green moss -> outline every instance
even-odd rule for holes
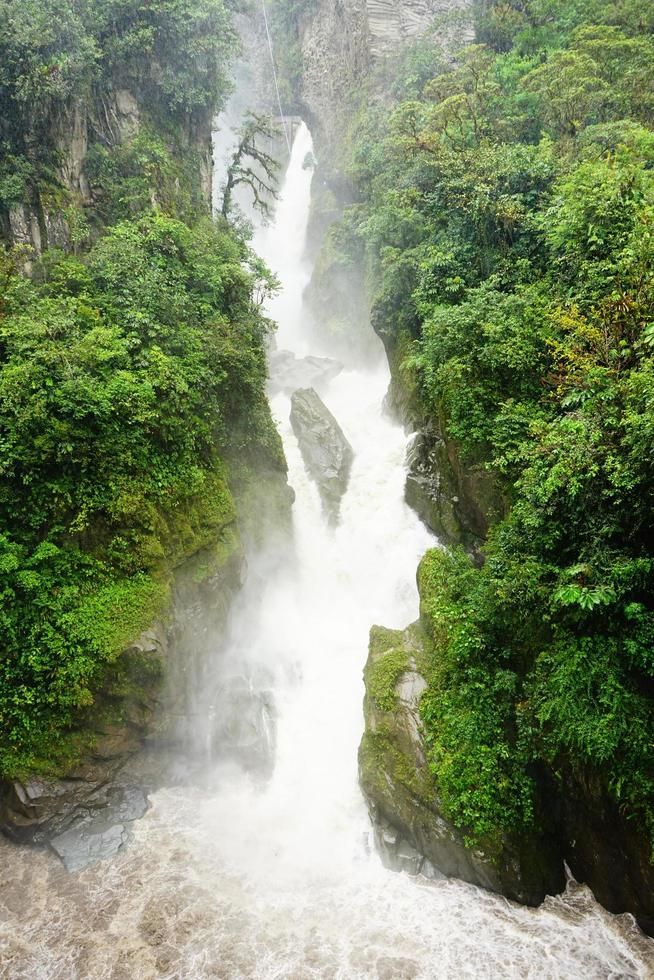
[[[375,799],[383,799],[395,794],[398,787],[403,787],[413,797],[420,800],[427,807],[433,806],[435,789],[431,776],[428,772],[419,772],[416,768],[415,763],[400,751],[395,744],[390,729],[386,726],[381,726],[375,730],[366,730],[359,749],[359,762],[362,782],[367,793]]]
[[[406,652],[401,648],[391,650],[375,658],[370,658],[364,671],[364,676],[367,693],[380,710],[386,712],[392,711],[396,704],[397,698],[395,687],[402,673],[408,669],[409,661]]]
[[[374,624],[371,628],[369,638],[369,655],[373,660],[387,651],[400,645],[402,641],[402,630],[393,630]]]
[[[228,526],[236,521],[236,510],[233,498],[228,486],[224,470],[221,465],[217,470],[203,473],[202,488],[189,497],[183,498],[164,512],[165,529],[163,533],[164,540],[163,544],[168,564],[173,568],[195,553],[214,544]],[[224,534],[222,540],[232,545],[232,535]]]
[[[115,658],[146,629],[164,610],[169,599],[169,586],[147,575],[142,574],[103,585],[83,600],[74,612],[66,618],[78,641],[86,642],[106,660]]]
[[[58,778],[70,773],[93,747],[97,739],[97,734],[89,729],[77,729],[69,731],[63,730],[58,732],[56,739],[37,747],[31,752],[24,752],[8,747],[0,753],[2,778],[24,780],[36,775],[46,778]]]

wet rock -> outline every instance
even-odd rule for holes
[[[129,840],[129,834],[124,825],[120,824],[107,826],[103,820],[102,827],[94,828],[93,824],[82,827],[72,829],[52,839],[49,845],[60,858],[69,872],[78,871],[97,860],[114,856]]]
[[[298,390],[292,395],[290,421],[298,441],[307,472],[318,485],[324,509],[330,521],[336,522],[341,499],[347,487],[353,455],[352,449],[336,420],[313,388]]]
[[[445,543],[461,543],[475,553],[485,539],[490,524],[505,513],[506,504],[491,474],[481,467],[462,465],[455,446],[442,438],[430,423],[412,437],[406,453],[407,476],[405,487],[405,499],[432,531]]]
[[[138,786],[113,787],[105,806],[98,813],[89,812],[83,816],[79,816],[75,825],[50,840],[50,846],[61,859],[69,872],[78,871],[97,860],[113,857],[130,839],[129,824],[144,815],[148,806],[146,797],[139,787]]]
[[[297,358],[292,352],[285,350],[276,350],[269,353],[269,371],[270,375],[269,386],[271,394],[281,391],[291,394],[298,389],[311,387],[319,390],[323,388],[342,371],[343,366],[339,361],[329,358],[310,355],[302,358]]]
[[[521,840],[504,840],[499,851],[492,853],[466,847],[463,833],[449,821],[443,812],[437,786],[428,766],[422,737],[419,703],[426,684],[422,671],[426,662],[427,642],[420,624],[416,623],[403,632],[372,627],[369,655],[364,674],[366,693],[364,704],[365,729],[359,752],[360,781],[370,809],[377,845],[384,863],[393,869],[429,876],[455,877],[500,893],[524,904],[538,905],[546,894],[556,894],[564,888],[563,864],[558,852],[548,839],[525,837]]]
[[[375,813],[373,825],[375,845],[385,867],[395,871],[401,871],[413,876],[420,874],[431,879],[438,879],[444,877],[414,846],[404,839],[400,832],[378,812],[374,809],[375,805],[371,803],[371,808]]]

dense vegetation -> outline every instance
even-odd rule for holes
[[[0,773],[7,775],[64,765],[84,741],[85,718],[97,710],[98,697],[116,677],[118,655],[167,605],[171,569],[188,555],[216,542],[235,517],[225,462],[237,454],[241,467],[255,456],[282,467],[281,449],[266,404],[264,341],[268,325],[260,303],[274,283],[243,241],[224,220],[213,222],[200,183],[193,119],[202,121],[197,138],[207,140],[210,117],[227,93],[228,60],[236,45],[229,15],[221,0],[158,0],[150,5],[124,0],[66,3],[53,0],[0,3],[0,209],[20,204],[65,215],[69,239],[64,250],[51,248],[40,255],[20,247],[6,247],[0,256],[0,761]],[[71,106],[81,100],[87,114],[89,145],[83,164],[91,192],[82,198],[61,177],[61,161],[71,136]],[[96,121],[110,115],[117,88],[129,88],[138,105],[138,125],[120,134]]]
[[[237,43],[229,9],[223,0],[157,0],[148,4],[133,0],[51,0],[2,0],[0,7],[0,203],[9,204],[31,199],[47,185],[56,199],[65,193],[55,175],[61,122],[74,110],[76,99],[88,102],[96,132],[104,137],[98,147],[116,142],[109,95],[113,89],[128,89],[136,97],[147,119],[155,120],[157,132],[173,139],[180,128],[189,129],[196,121],[208,118],[221,104],[229,89],[229,62],[235,53]]]
[[[488,842],[533,823],[539,773],[556,780],[592,776],[626,816],[654,836],[654,11],[637,0],[505,0],[478,6],[476,42],[448,63],[427,38],[405,56],[392,105],[374,105],[361,112],[350,171],[362,203],[348,210],[331,247],[366,263],[373,296],[373,320],[400,357],[403,380],[416,391],[416,414],[435,419],[466,465],[483,465],[494,475],[509,504],[490,532],[481,566],[462,553],[432,552],[420,568],[423,613],[434,641],[430,685],[422,704],[431,762],[447,812],[474,842]]]

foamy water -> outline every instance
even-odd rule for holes
[[[29,980],[80,978],[199,980],[206,978],[353,978],[620,978],[653,976],[654,945],[640,933],[629,916],[613,917],[600,908],[586,889],[571,882],[565,896],[548,899],[539,910],[525,909],[462,882],[416,879],[384,869],[372,847],[369,821],[357,781],[356,749],[362,732],[362,673],[371,623],[402,628],[417,617],[416,564],[433,539],[403,500],[405,434],[381,413],[389,373],[381,360],[368,371],[347,368],[326,389],[323,397],[353,446],[355,458],[337,529],[326,526],[315,486],[308,479],[288,421],[289,398],[278,394],[271,404],[283,438],[294,491],[294,546],[283,565],[272,565],[266,554],[251,559],[251,575],[235,607],[228,647],[216,652],[215,678],[240,670],[267,677],[275,715],[274,768],[268,781],[256,778],[223,756],[192,786],[164,788],[153,795],[151,810],[134,827],[134,842],[117,858],[69,876],[53,855],[1,843],[0,976]],[[312,173],[301,165],[312,146],[308,130],[300,128],[274,226],[258,234],[257,245],[287,287],[270,310],[280,320],[279,346],[303,354],[301,293],[311,271],[302,259]]]

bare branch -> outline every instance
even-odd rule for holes
[[[279,162],[259,144],[262,139],[274,139],[279,136],[279,132],[270,119],[248,112],[239,135],[239,140],[228,169],[221,211],[224,217],[228,217],[232,207],[233,190],[237,185],[244,184],[249,187],[253,195],[255,207],[266,217],[270,215],[271,203],[277,196],[277,173],[279,169]]]

